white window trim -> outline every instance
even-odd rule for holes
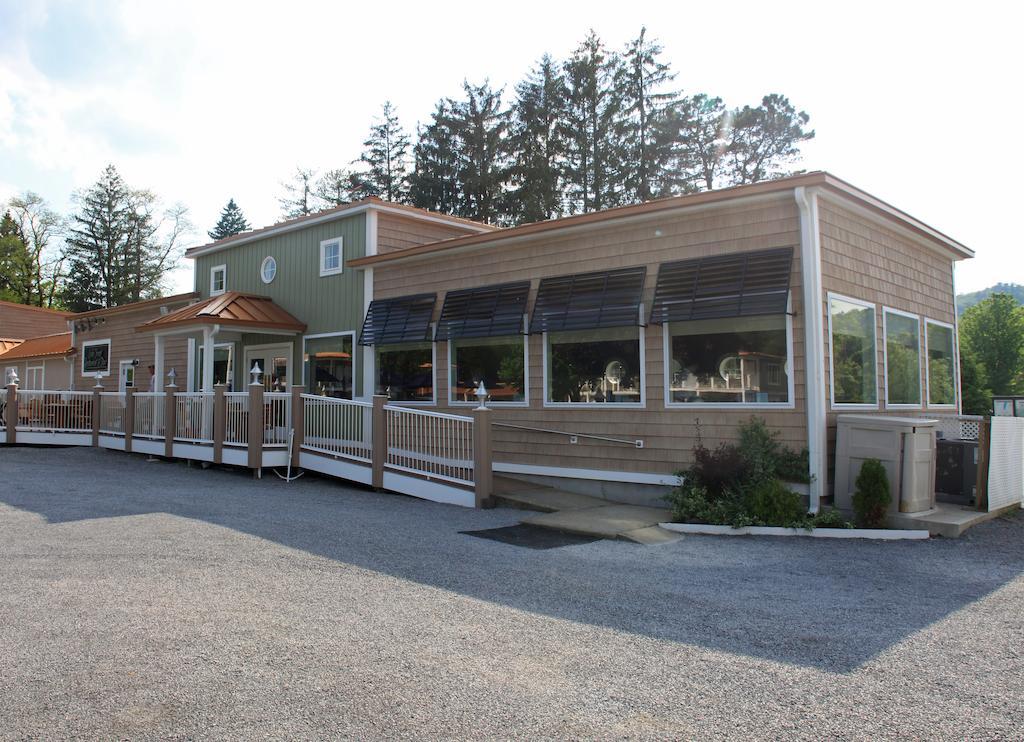
[[[210,268],[209,292],[210,296],[216,296],[225,293],[227,289],[227,275],[226,264],[221,264]],[[223,271],[223,287],[219,290],[214,290],[214,276],[217,271]]]
[[[646,409],[646,393],[647,380],[646,369],[646,326],[636,326],[638,331],[640,367],[639,371],[640,385],[640,403],[619,402],[615,403],[571,402],[552,402],[548,400],[549,380],[549,333],[545,331],[542,335],[543,346],[542,351],[542,400],[544,408],[559,409]]]
[[[109,376],[111,365],[111,340],[109,338],[98,340],[86,341],[82,343],[82,356],[79,368],[82,376],[88,378],[99,378],[105,376]],[[85,349],[94,345],[108,345],[107,358],[107,364],[104,371],[85,371],[84,366],[86,353]]]
[[[878,390],[877,326],[878,320],[877,307],[874,303],[828,291],[826,308],[828,320],[829,343],[828,344],[829,362],[830,410],[851,410],[880,409]],[[872,321],[873,341],[875,349],[873,362],[874,368],[874,380],[876,401],[872,403],[835,403],[835,386],[833,329],[831,303],[833,299],[839,299],[872,310],[873,322]]]
[[[320,277],[335,275],[343,273],[344,267],[344,241],[342,236],[338,236],[320,241],[319,246],[319,273]],[[327,245],[334,242],[338,242],[339,260],[338,268],[328,269],[324,268],[325,258],[325,250]]]
[[[275,257],[271,255],[267,255],[260,264],[260,279],[264,285],[268,285],[275,280],[278,270],[277,262]],[[269,261],[273,261],[274,265],[274,275],[268,281],[264,274],[265,268]]]
[[[356,367],[355,357],[356,355],[356,331],[343,331],[305,335],[302,337],[301,356],[302,374],[301,378],[305,393],[312,393],[308,386],[308,382],[306,378],[306,341],[311,339],[350,336],[352,340],[352,375],[353,399],[356,399],[355,390],[357,388]]]
[[[921,323],[919,315],[885,306],[882,306],[883,343],[883,377],[885,405],[886,409],[922,409],[924,404],[922,395],[924,391],[924,381],[922,377],[921,348]],[[896,315],[915,320],[917,324],[918,348],[919,395],[920,401],[917,403],[889,403],[888,353],[888,345],[887,341],[888,329],[886,318],[889,314]]]
[[[735,410],[764,409],[795,409],[795,378],[793,316],[789,304],[785,315],[786,325],[787,363],[789,370],[787,382],[788,402],[750,402],[732,403],[710,402],[671,402],[670,381],[671,357],[671,335],[668,321],[663,324],[663,395],[666,409],[691,409],[695,410],[706,409]]]
[[[530,386],[529,382],[530,372],[529,347],[529,335],[520,334],[523,343],[524,365],[524,387],[523,392],[524,400],[515,402],[499,402],[488,400],[486,405],[503,408],[528,408],[530,401]],[[464,401],[452,399],[452,389],[451,376],[453,365],[453,342],[450,340],[446,343],[448,347],[447,352],[448,363],[447,368],[448,405],[454,407],[475,407],[479,405],[479,401]],[[467,341],[476,340],[484,340],[489,338],[466,338]],[[517,336],[497,336],[499,337],[515,337]]]
[[[437,349],[437,343],[431,341],[432,367],[432,396],[431,400],[414,401],[388,400],[385,404],[397,406],[420,407],[436,407],[438,398]],[[373,380],[374,395],[376,392],[377,380],[376,376],[380,369],[377,357],[378,348],[375,344],[374,350],[375,374]],[[435,323],[431,323],[430,335],[434,336]],[[400,347],[406,343],[396,343],[385,347]],[[408,345],[412,345],[416,343],[408,343]]]
[[[924,402],[928,409],[946,410],[957,410],[960,393],[960,383],[957,357],[957,335],[955,325],[925,317],[924,322],[925,327],[924,338],[925,393]],[[927,328],[930,323],[950,330],[953,338],[952,348],[955,356],[953,365],[954,375],[954,402],[950,404],[931,404],[930,399],[930,367],[928,351]]]
[[[224,342],[214,343],[214,350],[227,348],[229,353],[229,377],[233,391],[239,391],[235,388],[234,381],[235,365],[237,360],[235,350],[236,342],[232,341]],[[193,350],[195,357],[194,365],[197,367],[193,369],[193,362],[190,355],[189,362],[189,391],[196,391],[191,387],[195,386],[193,379],[194,374],[201,373],[202,369],[199,363],[199,358],[203,351],[203,347],[200,342]],[[191,337],[189,340],[195,341]]]
[[[28,380],[33,370],[40,370],[40,384],[37,390],[46,390],[45,373],[45,364],[39,365],[30,365],[26,364],[24,383],[28,384]],[[24,389],[28,390],[27,385]]]

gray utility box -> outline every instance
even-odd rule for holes
[[[862,463],[869,458],[879,459],[887,471],[892,499],[889,512],[915,513],[935,508],[936,432],[937,420],[879,415],[840,414],[838,418],[835,470],[835,506],[845,510],[852,510],[852,496]]]

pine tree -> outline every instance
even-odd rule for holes
[[[373,123],[368,137],[363,144],[365,149],[359,160],[367,166],[366,172],[359,175],[358,179],[361,196],[376,196],[392,202],[405,203],[409,199],[408,162],[410,142],[409,138],[402,128],[394,108],[390,101],[385,101],[382,110],[382,116]]]
[[[456,214],[459,208],[460,144],[453,127],[450,101],[442,100],[436,104],[430,124],[418,128],[417,142],[414,148],[414,171],[410,178],[410,202],[415,206],[444,214]]]
[[[313,213],[315,200],[313,190],[316,174],[314,170],[297,167],[294,175],[290,181],[281,184],[285,190],[285,195],[278,199],[283,211],[284,217],[289,219],[308,215]]]
[[[247,231],[251,229],[250,223],[246,220],[240,207],[231,198],[224,208],[216,225],[208,234],[209,238],[215,241]]]
[[[509,140],[513,158],[510,174],[512,189],[509,195],[507,218],[514,223],[534,222],[558,217],[563,212],[562,183],[566,145],[562,123],[565,107],[566,91],[564,77],[557,62],[545,53],[538,66],[516,87],[517,98],[512,107]]]
[[[624,157],[620,119],[621,101],[614,83],[622,62],[617,55],[608,53],[600,40],[592,30],[564,66],[568,92],[564,126],[568,147],[567,176],[569,212],[589,212],[617,205],[621,189],[620,170]]]
[[[764,97],[760,106],[753,108],[746,106],[733,112],[730,141],[727,147],[729,178],[731,184],[755,183],[766,179],[793,174],[787,167],[800,158],[800,144],[813,138],[816,132],[804,130],[810,119],[806,112],[796,110],[784,95],[771,94]]]
[[[166,212],[162,218],[157,217],[157,198],[148,191],[131,189],[124,182],[113,165],[108,165],[95,185],[75,195],[80,209],[72,218],[67,244],[71,263],[68,281],[64,288],[64,303],[73,311],[110,307],[159,296],[165,274],[176,263],[178,242],[191,230],[184,207],[179,206]]]
[[[487,223],[497,223],[504,213],[504,189],[508,176],[506,132],[508,127],[508,112],[501,108],[501,90],[494,91],[487,80],[479,87],[464,82],[465,100],[451,102],[451,121],[458,145],[457,154],[459,160],[458,183],[460,197],[457,215]]]
[[[684,190],[713,190],[721,177],[725,149],[728,143],[726,139],[727,127],[727,116],[723,100],[701,93],[685,99],[679,110],[677,160],[674,169],[685,176]]]
[[[625,202],[643,202],[657,196],[671,196],[678,184],[686,178],[673,170],[675,134],[672,127],[679,120],[674,108],[678,105],[678,93],[665,88],[676,77],[668,65],[660,61],[662,47],[655,41],[648,41],[645,28],[641,28],[639,36],[627,44],[616,82],[621,101],[626,159],[621,176]]]
[[[321,209],[333,208],[347,204],[358,199],[359,181],[357,175],[350,170],[343,168],[327,170],[316,182],[313,188],[313,195]]]

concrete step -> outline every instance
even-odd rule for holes
[[[520,522],[546,528],[585,535],[591,535],[607,538],[622,538],[640,543],[655,543],[674,540],[668,533],[662,538],[657,532],[662,530],[656,524],[669,520],[670,514],[668,510],[638,506],[605,504],[597,507],[563,510],[526,517]],[[651,527],[658,530],[650,531]]]

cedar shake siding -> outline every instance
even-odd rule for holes
[[[414,246],[477,233],[481,230],[455,224],[436,223],[380,211],[378,215],[377,233],[378,237],[377,246],[378,254],[388,253]]]
[[[66,332],[68,328],[67,323],[73,314],[37,307],[22,305],[5,301],[0,301],[0,338],[23,340],[50,334]]]
[[[124,306],[108,310],[86,313],[95,321],[91,328],[75,329],[75,350],[74,389],[87,390],[93,388],[97,382],[95,377],[82,375],[82,346],[87,342],[109,339],[111,343],[109,374],[103,377],[100,381],[106,391],[116,391],[119,387],[118,373],[120,361],[137,359],[135,387],[137,391],[148,391],[150,378],[147,366],[154,363],[155,343],[152,333],[138,332],[136,328],[148,321],[161,316],[161,306],[166,306],[170,312],[187,305],[192,298],[173,298],[167,303],[145,302],[134,310]],[[174,367],[179,391],[184,391],[187,377],[187,340],[181,336],[170,336],[166,338],[164,365],[164,374]],[[101,318],[104,322],[96,324],[96,320]]]
[[[633,223],[610,222],[600,227],[564,235],[555,230],[526,241],[495,244],[459,254],[438,253],[429,259],[374,266],[374,299],[428,292],[439,294],[433,315],[436,322],[447,291],[520,281],[531,281],[528,311],[532,309],[541,278],[638,266],[647,267],[642,298],[645,320],[650,311],[660,264],[686,259],[782,247],[794,247],[791,282],[793,325],[795,399],[793,409],[666,409],[664,398],[664,338],[662,325],[643,327],[646,404],[644,408],[619,408],[614,404],[596,404],[587,408],[545,408],[543,377],[544,340],[541,334],[529,335],[529,407],[521,408],[494,407],[495,422],[644,441],[644,448],[584,439],[571,446],[565,437],[496,427],[494,445],[496,462],[667,475],[687,464],[699,430],[707,446],[736,438],[738,427],[755,414],[764,418],[786,444],[799,449],[806,445],[806,430],[799,215],[791,190],[753,202],[720,204],[704,209],[660,213]],[[448,343],[436,343],[436,409],[467,415],[466,406],[449,406]]]

